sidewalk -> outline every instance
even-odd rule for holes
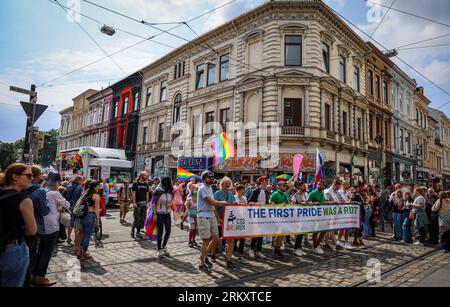
[[[422,280],[414,285],[414,287],[450,287],[450,263],[448,263],[448,264],[439,269]]]

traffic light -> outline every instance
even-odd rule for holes
[[[37,141],[37,148],[38,150],[42,150],[44,148],[45,140],[45,132],[40,131],[38,134]]]

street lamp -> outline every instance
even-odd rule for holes
[[[383,159],[382,144],[384,140],[384,139],[379,133],[374,139],[377,144],[378,144],[379,155],[380,169],[379,167],[380,172],[381,186],[384,187],[384,178]]]
[[[113,36],[115,33],[116,32],[115,29],[109,26],[105,25],[103,25],[100,30],[103,34],[105,34],[109,36]]]

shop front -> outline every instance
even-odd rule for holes
[[[152,173],[154,177],[161,178],[167,176],[169,176],[169,172],[167,168],[165,166],[164,156],[158,156],[154,158],[153,157],[152,166]]]

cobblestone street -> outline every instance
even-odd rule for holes
[[[199,250],[187,247],[187,231],[172,226],[172,235],[167,245],[172,257],[159,259],[156,256],[156,242],[145,240],[135,241],[129,237],[131,224],[123,226],[119,224],[117,211],[111,210],[107,217],[103,219],[105,237],[102,244],[91,243],[90,251],[94,259],[82,263],[80,280],[73,278],[76,267],[71,260],[75,259],[71,248],[66,244],[59,245],[57,253],[50,263],[48,278],[58,280],[58,286],[100,286],[115,286],[119,287],[136,286],[178,287],[239,286],[257,287],[300,286],[413,286],[427,276],[450,261],[450,254],[443,254],[431,247],[420,247],[400,244],[389,240],[390,234],[382,233],[376,238],[367,242],[368,248],[364,250],[339,250],[335,252],[326,249],[325,255],[312,254],[311,247],[306,246],[307,256],[300,258],[294,255],[291,250],[284,250],[286,257],[280,261],[271,258],[270,244],[263,247],[263,252],[268,258],[255,260],[247,257],[235,260],[236,269],[230,270],[226,268],[223,254],[220,255],[211,273],[200,272],[197,267],[198,263]],[[367,284],[367,273],[369,269],[366,262],[370,259],[378,259],[381,264],[381,282],[376,284]],[[133,220],[129,214],[128,221]]]

